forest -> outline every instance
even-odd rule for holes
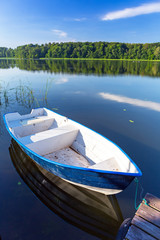
[[[30,59],[53,58],[69,58],[102,59],[133,59],[138,60],[136,59],[153,60],[160,60],[160,43],[144,43],[146,44],[135,43],[131,44],[131,43],[107,42],[62,42],[60,43],[52,43],[37,45],[39,44],[31,44],[20,46],[14,49],[10,48],[0,47],[0,58],[9,58]]]

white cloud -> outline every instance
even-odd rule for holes
[[[150,3],[141,5],[137,7],[130,8],[126,8],[122,10],[111,12],[107,13],[106,15],[101,18],[101,20],[106,20],[104,21],[111,20],[112,20],[124,18],[135,17],[135,16],[147,14],[160,12],[160,3],[156,2],[158,3]]]
[[[150,109],[156,111],[160,112],[160,103],[155,102],[151,101],[146,101],[138,99],[131,98],[119,95],[112,94],[103,92],[100,92],[99,95],[104,99],[118,102],[123,103],[130,104],[136,106]]]
[[[61,30],[53,29],[52,32],[59,37],[67,37],[67,33]]]

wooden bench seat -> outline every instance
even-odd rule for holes
[[[24,126],[29,125],[35,124],[38,123],[43,122],[50,119],[55,119],[53,117],[43,116],[36,116],[38,117],[33,117],[28,119],[24,119],[20,120],[20,124]]]
[[[37,117],[32,117],[24,119],[21,119],[10,121],[9,125],[10,123],[10,128],[14,128],[16,127],[30,125],[38,123],[43,122],[50,119],[54,119],[54,118],[50,116],[51,117],[47,116],[35,116]]]
[[[32,117],[24,119],[15,120],[10,122],[10,129],[15,132],[13,133],[18,137],[24,137],[28,135],[34,134],[39,132],[44,131],[50,128],[54,121],[54,117],[50,116],[35,116],[37,117]]]
[[[20,138],[18,140],[23,144],[29,148],[33,151],[41,155],[49,154],[49,153],[71,146],[76,137],[78,133],[78,129],[75,127],[71,125],[67,125],[67,124],[61,127],[55,128],[37,133],[35,134]]]

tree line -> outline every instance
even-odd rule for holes
[[[10,57],[26,59],[54,58],[94,58],[99,59],[97,58],[106,59],[133,59],[156,60],[160,60],[160,43],[154,43],[136,44],[113,42],[67,42],[63,43],[52,43],[37,45],[39,44],[31,44],[20,46],[14,49],[10,48],[0,47],[0,58],[6,57]]]

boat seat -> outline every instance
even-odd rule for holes
[[[25,119],[21,119],[10,121],[9,126],[10,124],[10,128],[13,128],[21,126],[33,125],[34,124],[46,121],[47,120],[54,119],[54,117],[48,116],[36,116],[34,117],[27,118]]]
[[[90,167],[90,168],[95,169],[103,170],[114,171],[120,171],[120,168],[115,158],[113,157],[108,159],[107,159],[104,161],[102,161],[98,163],[91,166]]]
[[[56,128],[51,129],[37,133],[35,134],[20,138],[18,140],[27,147],[38,154],[43,155],[48,154],[55,151],[62,149],[66,147],[71,146],[76,137],[78,133],[78,129],[72,125],[70,125],[66,124],[66,125]]]
[[[24,119],[20,120],[20,124],[24,126],[29,125],[35,124],[38,123],[45,121],[49,119],[51,119],[51,117],[45,116],[39,116],[37,117],[33,117],[28,119]],[[53,117],[52,118],[53,120]]]
[[[24,119],[15,120],[10,122],[10,129],[14,132],[17,137],[24,137],[28,135],[34,134],[38,132],[44,131],[50,128],[54,121],[54,117],[52,116],[35,116],[37,117],[32,117]]]

